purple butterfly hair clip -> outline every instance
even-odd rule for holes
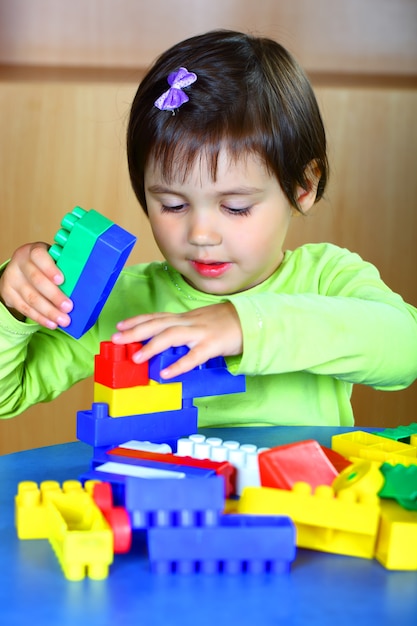
[[[182,89],[192,84],[197,80],[197,75],[192,72],[188,72],[187,68],[181,67],[175,72],[169,74],[167,81],[170,86],[170,88],[161,95],[154,103],[154,104],[158,109],[172,111],[174,115],[174,111],[190,99]]]

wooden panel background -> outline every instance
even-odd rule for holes
[[[356,251],[379,267],[385,282],[417,306],[417,209],[416,44],[416,3],[404,0],[394,3],[383,0],[350,1],[329,12],[330,1],[312,2],[256,2],[256,16],[252,2],[186,2],[168,3],[100,0],[68,3],[55,0],[0,1],[0,101],[0,257],[5,260],[17,246],[26,241],[51,240],[63,214],[77,205],[96,209],[138,234],[139,240],[130,260],[136,262],[160,258],[146,221],[130,189],[125,160],[125,127],[130,103],[141,74],[141,69],[161,50],[183,36],[217,26],[256,30],[280,39],[294,51],[310,71],[328,131],[332,175],[327,194],[308,218],[295,217],[287,243],[290,248],[307,241],[331,241]],[[92,381],[81,382],[53,403],[34,407],[15,419],[0,421],[0,454],[75,439],[75,412],[92,404]],[[407,390],[388,394],[357,386],[353,402],[358,425],[395,425],[416,421],[417,384]],[[378,5],[373,21],[363,17]],[[383,30],[376,30],[375,20]]]

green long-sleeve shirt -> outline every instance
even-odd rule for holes
[[[350,398],[353,383],[363,383],[379,389],[398,390],[411,384],[417,377],[417,310],[383,284],[376,268],[355,254],[330,244],[309,244],[285,253],[283,262],[273,275],[260,285],[241,293],[225,297],[202,293],[189,286],[166,262],[137,265],[123,271],[95,326],[81,339],[75,340],[60,330],[51,331],[30,322],[19,322],[0,304],[0,417],[9,418],[38,402],[49,401],[78,381],[93,374],[94,356],[99,350],[99,342],[110,338],[119,320],[142,313],[167,311],[180,312],[226,300],[231,301],[237,310],[243,330],[243,355],[226,359],[231,373],[247,375],[246,393],[196,399],[200,426],[273,425],[352,425],[353,419]]]

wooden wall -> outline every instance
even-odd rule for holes
[[[0,0],[0,252],[4,261],[20,243],[37,240],[51,241],[62,216],[76,205],[96,209],[139,235],[138,243],[129,261],[136,262],[160,258],[146,221],[130,189],[125,158],[125,127],[130,103],[143,70],[159,52],[182,37],[216,27],[238,28],[273,36],[289,47],[310,72],[328,130],[332,174],[327,194],[308,218],[294,218],[288,242],[290,248],[307,241],[330,241],[357,251],[378,266],[387,283],[417,306],[417,175],[417,128],[414,115],[417,110],[417,4],[412,0],[352,0],[348,3],[271,0],[176,1],[80,0]],[[0,453],[75,439],[75,412],[90,406],[92,399],[92,381],[81,382],[54,402],[34,407],[13,420],[0,421]],[[392,425],[416,421],[417,384],[402,392],[385,393],[357,386],[353,399],[358,425]]]

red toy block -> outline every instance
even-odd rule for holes
[[[93,485],[93,498],[95,503],[102,513],[112,530],[113,536],[113,548],[115,553],[125,553],[130,550],[132,542],[132,530],[129,515],[125,508],[120,506],[118,507],[113,506],[113,499],[111,485],[108,483],[98,483]]]
[[[143,346],[137,342],[125,345],[117,345],[109,341],[103,341],[100,345],[100,353],[95,356],[94,382],[104,385],[113,389],[128,388],[138,386],[144,386],[149,384],[149,369],[148,362],[137,364],[132,361],[132,355]]]
[[[312,488],[322,485],[331,485],[338,475],[337,471],[326,455],[317,441],[307,440],[277,447],[262,452],[258,454],[261,486],[282,489],[292,489],[294,484],[301,481],[310,484]]]
[[[208,459],[197,459],[190,457],[183,457],[168,453],[159,453],[143,451],[120,447],[107,451],[107,454],[123,457],[134,458],[187,467],[191,467],[205,469],[211,469],[218,475],[223,476],[225,485],[225,497],[229,497],[236,494],[236,480],[237,472],[235,467],[227,461],[221,462],[212,461]]]

